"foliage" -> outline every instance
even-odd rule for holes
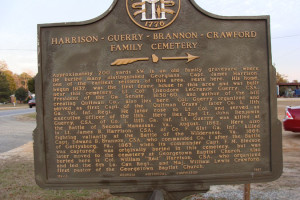
[[[0,102],[7,102],[9,99],[11,92],[9,88],[9,84],[7,80],[5,75],[1,73],[0,74]]]
[[[5,75],[9,85],[9,88],[12,95],[16,90],[16,85],[15,80],[13,76],[13,72],[12,72],[8,70],[4,71],[3,72],[4,76]]]
[[[277,85],[279,83],[288,83],[288,80],[286,75],[282,74],[281,74],[277,72],[276,75],[276,81]]]
[[[8,65],[7,64],[4,60],[0,60],[0,74],[4,74],[9,85],[10,93],[11,94],[13,94],[15,92],[17,88],[23,87],[27,90],[29,85],[31,86],[30,91],[34,93],[34,81],[31,75],[25,72],[19,75],[14,73],[8,69]],[[30,83],[27,82],[30,81]]]
[[[28,84],[28,89],[31,93],[35,93],[35,81],[36,75],[35,77],[30,79],[29,81],[28,79],[27,86]]]
[[[27,84],[29,79],[30,80],[32,78],[28,73],[24,72],[23,73],[19,75],[20,83],[21,81],[22,87],[23,87],[27,89]]]
[[[28,96],[28,91],[23,87],[21,87],[17,89],[15,93],[15,95],[17,99],[18,100],[22,102],[26,100]]]
[[[285,95],[285,91],[290,87],[286,86],[281,86],[279,92],[279,96],[284,96]]]
[[[5,61],[1,60],[0,61],[0,72],[2,72],[8,70],[8,67]]]

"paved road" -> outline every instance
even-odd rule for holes
[[[16,118],[17,115],[22,115],[35,112],[35,108],[29,109],[30,108],[26,109],[12,110],[0,111],[0,153],[2,153],[11,150],[29,142],[32,141],[32,133],[36,126],[36,122],[33,120],[34,121],[21,120]]]

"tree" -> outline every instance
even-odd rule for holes
[[[16,86],[16,88],[18,88],[22,87],[21,81],[20,80],[19,75],[15,74],[13,74],[13,76]]]
[[[7,70],[2,73],[5,75],[9,85],[9,88],[12,95],[16,90],[16,84],[13,76],[13,72],[12,72],[8,70]]]
[[[292,83],[298,83],[298,80],[293,80]]]
[[[28,89],[27,86],[28,79],[29,80],[32,78],[28,73],[24,72],[23,73],[19,75],[19,77],[23,88],[24,87],[26,89]]]
[[[8,67],[5,61],[1,60],[0,61],[0,72],[2,72],[8,70]]]
[[[277,85],[279,83],[288,83],[288,80],[286,75],[278,73],[277,71],[276,74],[276,81]]]
[[[28,79],[27,86],[28,84],[28,89],[31,93],[35,93],[35,81],[36,75],[35,77],[30,79],[29,81]]]
[[[0,73],[0,102],[7,102],[9,100],[10,94],[9,84],[7,80],[5,75]]]
[[[0,73],[1,77],[0,84],[0,100],[1,102],[5,102],[5,101],[9,100],[10,95],[13,94],[16,89],[16,85],[13,77],[13,73],[12,72],[8,70],[8,67],[5,61],[1,60],[0,61]]]
[[[22,102],[26,100],[28,96],[28,91],[23,87],[18,88],[15,92],[15,95],[17,99],[18,100]]]

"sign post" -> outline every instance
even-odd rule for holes
[[[251,189],[250,185],[251,186],[250,184],[245,184],[244,187],[244,200],[250,200]]]

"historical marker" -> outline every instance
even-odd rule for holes
[[[270,42],[270,22],[268,16],[251,17],[222,17],[211,14],[201,9],[191,0],[116,0],[105,14],[95,19],[84,22],[39,25],[39,68],[37,98],[38,125],[34,136],[36,177],[37,183],[43,188],[72,188],[91,187],[108,188],[113,192],[136,192],[151,191],[155,188],[171,191],[199,190],[203,185],[258,182],[274,180],[280,176],[282,169],[281,126],[277,116],[275,78],[275,70],[272,66]]]

